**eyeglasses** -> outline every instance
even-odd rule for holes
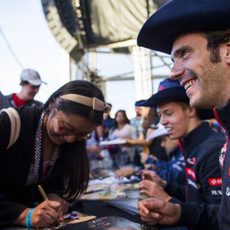
[[[76,136],[78,140],[85,140],[91,138],[92,133],[87,133],[77,130],[73,128],[68,128],[72,126],[71,125],[64,121],[64,120],[61,116],[59,111],[56,108],[56,115],[58,127],[58,129],[62,135],[72,135]]]

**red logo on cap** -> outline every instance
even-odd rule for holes
[[[218,177],[219,178],[210,178],[208,179],[209,185],[213,187],[220,186],[222,185],[222,178]]]
[[[164,86],[160,85],[158,89],[158,91],[164,90],[166,88]]]

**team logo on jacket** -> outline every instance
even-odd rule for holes
[[[227,143],[225,143],[221,150],[219,157],[219,162],[222,169],[223,169],[223,166],[225,157],[227,150]]]
[[[209,185],[212,187],[218,187],[222,185],[222,178],[218,177],[219,178],[208,178]]]
[[[190,168],[186,168],[186,174],[191,177],[192,177],[193,180],[196,181],[196,175],[194,170]]]
[[[221,196],[222,194],[222,190],[220,189],[215,189],[211,190],[211,195],[216,196]]]
[[[193,158],[188,158],[187,161],[190,165],[196,165],[197,163],[197,161],[195,157],[191,157]]]
[[[228,186],[226,189],[226,195],[229,196],[230,196],[230,188]]]
[[[198,188],[199,190],[201,186],[197,183],[190,179],[188,179],[187,182],[188,184],[198,190]]]

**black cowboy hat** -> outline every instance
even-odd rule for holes
[[[194,31],[224,30],[230,28],[230,0],[172,0],[167,3],[158,9],[145,23],[141,29],[138,36],[137,41],[138,45],[141,46],[158,51],[170,54],[172,47],[173,43],[177,36],[183,33]]]

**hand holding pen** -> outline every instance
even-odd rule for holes
[[[61,202],[56,200],[50,200],[41,186],[38,186],[38,188],[44,200],[44,201],[37,206],[35,207],[37,208],[33,209],[33,212],[31,216],[31,226],[45,228],[43,227],[48,227],[53,226],[59,223],[61,219],[62,217],[63,219],[63,212],[59,210],[61,210]]]

